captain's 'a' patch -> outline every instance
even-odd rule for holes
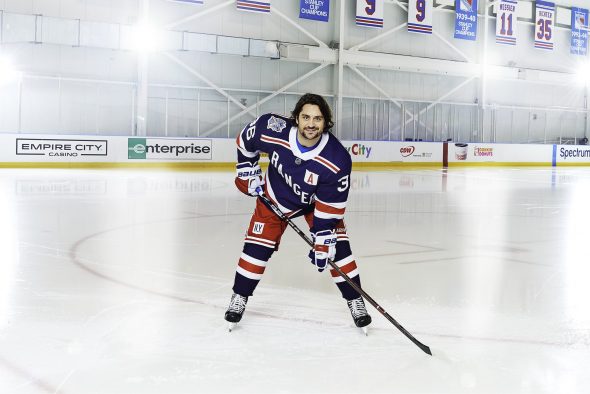
[[[286,127],[286,122],[284,119],[278,118],[271,116],[268,121],[267,128],[276,132],[279,133]]]
[[[318,181],[318,174],[316,174],[308,170],[307,169],[305,175],[304,179],[305,183],[309,184],[310,185],[317,185]]]

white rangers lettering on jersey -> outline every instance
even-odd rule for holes
[[[292,176],[283,172],[283,164],[279,162],[279,154],[275,151],[273,151],[271,158],[270,164],[277,169],[277,171],[282,178],[285,179],[286,184],[289,185],[295,194],[295,195],[300,196],[301,203],[306,204],[311,204],[311,198],[309,193],[302,191],[300,185],[292,181]]]

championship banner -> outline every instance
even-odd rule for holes
[[[517,0],[500,0],[497,10],[496,21],[496,42],[500,44],[511,45],[516,45],[517,10]]]
[[[239,10],[253,12],[270,13],[271,7],[270,0],[264,1],[237,0],[237,9]]]
[[[588,26],[589,28],[588,19],[589,13],[588,9],[572,7],[571,10],[571,34],[570,53],[576,55],[580,55],[587,56],[588,36]]]
[[[329,18],[329,10],[330,0],[300,0],[300,11],[299,18],[303,19],[307,19],[328,22]]]
[[[454,38],[476,41],[478,16],[477,12],[478,8],[478,4],[477,0],[455,0],[456,13]]]
[[[204,0],[171,0],[172,2],[181,3],[198,4],[203,4],[204,2]]]
[[[384,4],[383,0],[357,0],[356,19],[356,25],[361,26],[376,28],[383,28],[383,16]]]
[[[534,46],[537,48],[547,50],[553,50],[554,44],[553,31],[555,16],[555,3],[545,1],[541,0],[537,0],[536,3],[535,36],[535,41]]]
[[[427,34],[432,34],[432,28],[433,0],[408,0],[408,31],[411,32]]]

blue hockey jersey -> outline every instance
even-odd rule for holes
[[[352,163],[350,155],[334,135],[328,132],[323,133],[318,144],[311,150],[304,153],[300,150],[296,140],[298,131],[293,119],[274,114],[265,114],[246,126],[237,136],[237,167],[245,165],[257,165],[261,152],[267,153],[270,161],[266,174],[264,191],[269,198],[278,205],[282,212],[290,216],[298,216],[306,213],[313,209],[314,214],[312,231],[332,230],[344,216],[350,185],[350,176]]]

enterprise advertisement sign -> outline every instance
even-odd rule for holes
[[[153,138],[128,138],[128,159],[133,160],[212,160],[212,139],[175,139]]]

